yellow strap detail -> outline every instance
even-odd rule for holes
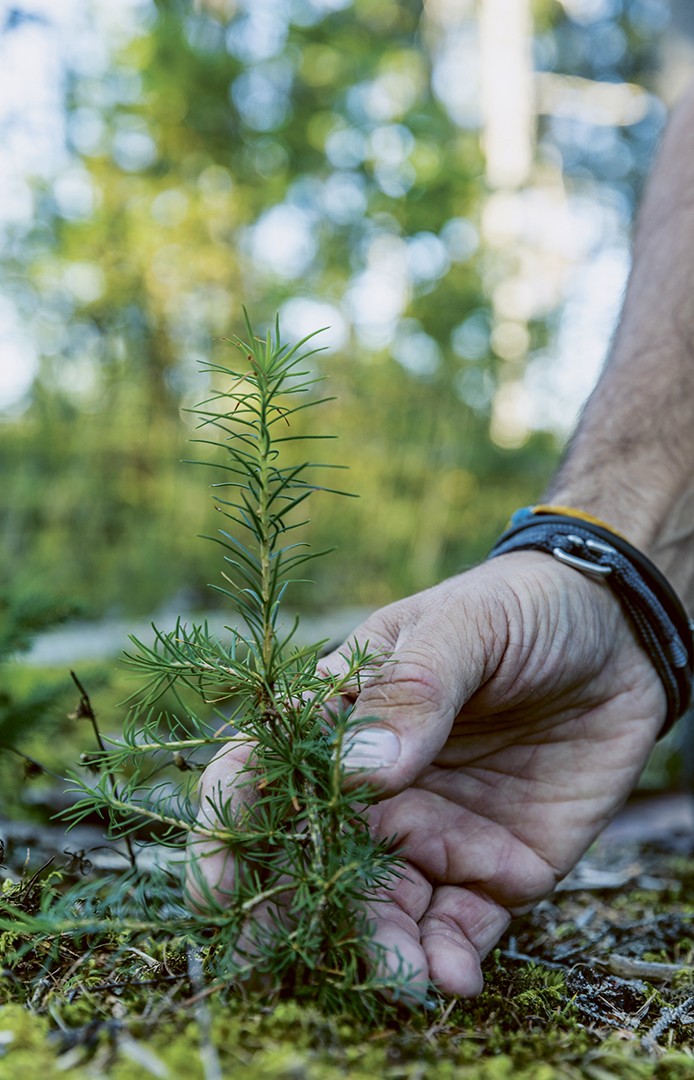
[[[558,505],[544,504],[540,504],[532,507],[532,511],[533,515],[551,514],[557,514],[572,517],[600,527],[614,534],[627,542],[629,542],[627,537],[608,523],[584,511],[571,507]]]

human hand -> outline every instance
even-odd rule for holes
[[[320,662],[326,672],[341,673],[352,644],[361,643],[389,658],[353,697],[355,718],[364,720],[345,759],[359,783],[366,777],[383,798],[368,811],[374,832],[394,838],[406,872],[372,908],[376,938],[393,970],[401,961],[422,981],[429,979],[444,992],[473,996],[482,988],[481,961],[498,940],[512,917],[548,894],[573,865],[628,795],[653,745],[666,709],[662,684],[609,589],[542,554],[525,552],[502,556],[375,613],[340,648]],[[202,777],[201,806],[220,784],[228,787],[249,749],[240,748],[218,757]],[[232,871],[229,857],[217,851],[203,861],[202,872],[213,893],[223,894],[225,879]]]

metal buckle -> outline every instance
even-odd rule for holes
[[[593,539],[588,539],[586,542],[587,547],[596,551],[607,554],[616,554],[616,549],[607,543]]]
[[[600,579],[604,579],[613,572],[613,568],[594,564],[586,560],[565,551],[557,547],[552,549],[552,555],[559,561],[581,572]]]

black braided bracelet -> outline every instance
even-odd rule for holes
[[[694,627],[677,595],[665,577],[649,559],[621,536],[602,524],[581,513],[553,513],[550,509],[527,507],[516,512],[511,519],[510,525],[490,551],[488,559],[511,552],[530,549],[547,552],[563,563],[581,572],[604,580],[618,598],[631,620],[640,642],[653,663],[665,689],[667,701],[667,714],[658,738],[663,736],[689,708],[692,696],[694,671]]]

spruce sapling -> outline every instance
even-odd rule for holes
[[[214,585],[238,620],[223,642],[204,625],[177,624],[172,632],[157,631],[153,646],[135,640],[126,662],[143,676],[144,686],[132,702],[123,737],[101,754],[99,782],[79,778],[82,796],[69,813],[73,823],[97,812],[108,816],[111,837],[131,837],[135,845],[167,845],[179,853],[155,870],[130,869],[106,890],[80,895],[79,933],[121,930],[159,940],[172,936],[205,949],[207,974],[223,983],[259,982],[265,989],[313,999],[325,1009],[368,1015],[380,1008],[384,989],[397,998],[412,973],[388,970],[371,938],[367,908],[395,882],[400,865],[397,855],[369,833],[367,811],[373,797],[366,784],[345,794],[343,756],[353,725],[340,701],[365,675],[374,676],[384,659],[357,647],[345,655],[345,671],[338,676],[319,672],[320,645],[296,646],[296,623],[283,629],[282,604],[286,588],[315,554],[295,535],[306,523],[297,512],[313,493],[333,491],[314,482],[316,470],[328,467],[296,459],[296,445],[324,437],[296,429],[298,412],[316,406],[315,377],[304,365],[314,353],[312,334],[291,349],[281,344],[278,323],[265,339],[256,339],[248,323],[249,341],[233,340],[240,362],[233,366],[211,363],[206,368],[220,388],[197,408],[201,443],[224,457],[205,463],[223,472],[213,487],[215,505],[225,524],[213,538],[224,550],[223,584]],[[197,804],[198,777],[215,754],[215,770],[222,754],[239,770],[233,792],[220,783]],[[226,867],[218,888],[210,888],[207,867],[221,863]],[[75,913],[68,896],[60,904],[63,932]]]

